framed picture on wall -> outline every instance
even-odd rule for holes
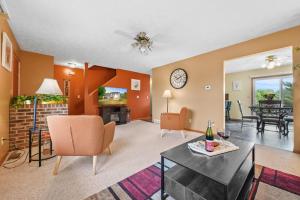
[[[13,51],[12,43],[11,42],[8,36],[5,32],[3,32],[2,37],[2,66],[9,71],[11,71],[12,67]]]
[[[131,79],[131,90],[141,91],[140,90],[140,80],[136,79]]]
[[[232,84],[232,90],[235,91],[240,91],[241,89],[241,85],[240,81],[233,81]]]
[[[69,97],[70,95],[70,80],[64,79],[64,91],[63,92],[64,96],[65,96]]]

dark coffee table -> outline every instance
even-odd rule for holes
[[[169,195],[178,200],[217,200],[221,199],[227,200],[246,199],[251,188],[254,178],[255,166],[254,162],[255,158],[255,148],[254,143],[249,142],[233,138],[227,140],[239,146],[239,150],[226,153],[211,157],[201,154],[191,152],[188,148],[187,143],[183,144],[161,153],[161,199],[165,199]],[[165,172],[164,170],[165,164],[164,166],[165,159],[169,160],[177,164]],[[200,140],[204,140],[204,135],[190,141],[189,142],[194,142]]]

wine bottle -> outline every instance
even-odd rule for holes
[[[214,140],[214,137],[212,129],[212,123],[209,119],[208,124],[208,126],[206,132],[206,140]]]
[[[208,151],[210,152],[214,151],[214,137],[212,129],[212,124],[210,120],[208,122],[208,126],[206,132],[205,148],[207,152]]]

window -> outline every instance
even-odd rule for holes
[[[281,83],[282,89],[282,98],[281,98],[283,102],[284,105],[291,106],[293,105],[293,77],[291,76],[287,77],[282,78],[282,85]]]
[[[283,105],[288,106],[292,106],[293,104],[293,79],[292,75],[288,75],[286,76],[267,77],[261,78],[254,78],[253,81],[253,104],[259,104],[257,103],[261,100],[267,99],[264,96],[268,94],[273,94],[275,95],[273,99],[276,100],[282,100]]]

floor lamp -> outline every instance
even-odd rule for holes
[[[172,98],[172,94],[170,90],[165,90],[162,97],[167,99],[167,114],[168,112],[168,102],[169,98]]]
[[[62,95],[62,92],[56,80],[55,79],[51,79],[47,78],[43,80],[43,82],[39,88],[36,92],[36,94],[40,94],[49,95]],[[37,106],[37,99],[38,101],[37,95],[35,95],[34,101],[34,105],[33,128],[34,132],[36,129],[36,124],[37,112],[36,114]]]

